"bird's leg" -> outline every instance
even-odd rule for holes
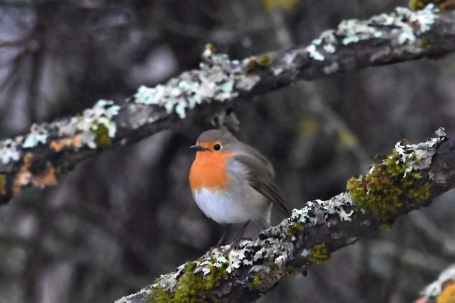
[[[250,222],[251,221],[247,221],[243,227],[242,228],[239,235],[237,237],[234,241],[242,238],[243,234],[245,231]]]
[[[229,249],[227,250],[227,254],[228,253],[234,248],[238,249],[240,242],[243,238],[242,236],[250,222],[251,221],[247,221],[242,228],[238,236],[234,239],[230,245]]]
[[[217,243],[214,247],[215,248],[220,247],[224,242],[228,233],[228,228],[225,228],[225,229],[221,237]]]
[[[223,233],[221,237],[215,246],[212,247],[208,250],[211,252],[212,252],[216,249],[221,247],[225,241],[230,230],[229,225],[227,225],[224,229]]]

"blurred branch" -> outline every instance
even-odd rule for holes
[[[420,213],[413,213],[410,217],[410,221],[415,229],[425,234],[434,241],[438,243],[440,251],[451,256],[455,256],[455,245],[453,236],[437,226],[434,222],[428,219],[424,214]]]
[[[407,236],[405,225],[403,221],[398,221],[395,225],[397,231],[395,235],[396,237],[394,241],[395,243],[394,248],[392,252],[391,263],[391,268],[388,274],[388,276],[385,280],[384,291],[381,297],[380,302],[386,303],[391,302],[396,295],[400,281],[401,281],[400,277],[403,267],[403,256],[406,250],[406,234]]]
[[[310,111],[324,118],[323,123],[326,127],[334,131],[341,138],[343,135],[350,139],[346,146],[359,163],[360,171],[368,170],[372,160],[365,148],[360,142],[360,141],[343,118],[331,107],[325,101],[319,94],[313,93],[308,100],[308,107]],[[304,88],[301,84],[297,84],[295,89],[303,94],[304,92]]]
[[[405,8],[397,8],[393,13],[376,16],[366,21],[352,20],[341,22],[337,29],[324,32],[308,46],[292,48],[271,54],[239,60],[230,60],[226,54],[219,54],[210,44],[205,51],[200,69],[185,72],[164,84],[151,88],[143,87],[121,107],[110,101],[99,100],[94,107],[86,110],[80,115],[66,118],[47,124],[33,125],[27,134],[0,142],[0,203],[5,203],[20,193],[23,187],[31,185],[42,187],[56,184],[59,177],[83,159],[109,147],[133,143],[164,129],[177,129],[196,119],[210,117],[227,109],[234,103],[251,100],[253,96],[269,92],[302,79],[308,80],[368,67],[418,59],[426,57],[436,58],[455,51],[455,12],[440,13],[439,9],[430,4],[425,9],[415,12]]]
[[[439,256],[432,255],[415,249],[406,248],[399,257],[401,262],[405,264],[409,268],[415,268],[423,272],[428,272],[432,274],[440,271],[448,266],[450,261],[449,260],[445,260]],[[370,249],[374,257],[387,257],[391,259],[395,257],[396,255],[397,246],[387,241],[372,241]]]
[[[284,220],[279,225],[263,231],[255,241],[243,241],[239,248],[231,249],[227,246],[209,251],[196,261],[189,262],[177,268],[175,272],[161,276],[154,284],[146,287],[138,293],[119,299],[116,303],[139,302],[200,302],[210,301],[237,302],[255,301],[263,294],[272,289],[283,276],[293,276],[305,273],[308,266],[322,263],[330,259],[330,254],[357,241],[361,237],[367,237],[376,233],[381,226],[392,224],[395,219],[423,206],[429,206],[433,199],[455,186],[455,151],[453,147],[455,139],[447,139],[445,136],[414,145],[404,145],[397,143],[393,152],[380,164],[374,165],[370,172],[348,182],[348,192],[340,194],[326,201],[317,200],[308,202],[301,210],[294,209],[291,217]]]

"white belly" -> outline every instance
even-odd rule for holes
[[[194,192],[193,193],[194,198],[199,207],[204,213],[208,217],[220,224],[231,224],[244,223],[248,221],[255,221],[261,219],[265,219],[269,224],[270,220],[271,203],[261,194],[249,186],[240,190],[235,188],[233,191],[217,191],[203,188]]]

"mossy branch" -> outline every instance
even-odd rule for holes
[[[438,137],[419,144],[397,143],[390,155],[386,156],[380,164],[374,164],[368,173],[348,181],[348,192],[342,193],[326,201],[318,200],[307,202],[301,210],[294,209],[291,217],[284,220],[279,225],[263,231],[255,241],[243,241],[239,249],[228,250],[228,246],[208,252],[196,261],[186,263],[173,272],[162,276],[138,293],[119,299],[116,303],[144,302],[252,302],[274,287],[283,276],[305,276],[308,266],[329,261],[331,253],[354,243],[360,238],[374,234],[384,225],[390,226],[399,217],[411,211],[430,204],[435,197],[455,187],[455,140],[446,138],[441,128],[437,131]]]
[[[308,45],[240,60],[231,60],[227,55],[218,53],[212,45],[208,45],[203,55],[203,61],[199,69],[185,72],[163,84],[153,88],[141,87],[135,95],[121,106],[110,101],[100,100],[91,108],[79,115],[44,124],[34,124],[29,131],[20,136],[0,142],[0,204],[6,203],[26,186],[36,186],[41,187],[57,184],[59,177],[80,161],[105,149],[138,141],[164,129],[175,129],[195,119],[213,117],[216,113],[222,122],[224,110],[234,103],[249,100],[254,96],[265,93],[290,84],[301,79],[310,80],[330,75],[378,65],[383,65],[429,57],[437,58],[455,51],[455,12],[440,12],[447,8],[419,2],[414,6],[423,10],[413,11],[406,8],[398,8],[392,13],[375,16],[367,20],[349,20],[341,22],[337,29],[326,31]]]

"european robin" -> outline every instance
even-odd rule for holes
[[[210,130],[202,133],[197,140],[196,145],[190,147],[197,150],[196,156],[190,170],[189,181],[193,196],[197,204],[204,214],[221,225],[245,223],[240,236],[250,221],[255,222],[260,228],[270,227],[270,217],[272,205],[278,205],[287,215],[288,211],[283,194],[274,180],[274,170],[269,160],[253,147],[239,141],[229,132],[225,130]]]

